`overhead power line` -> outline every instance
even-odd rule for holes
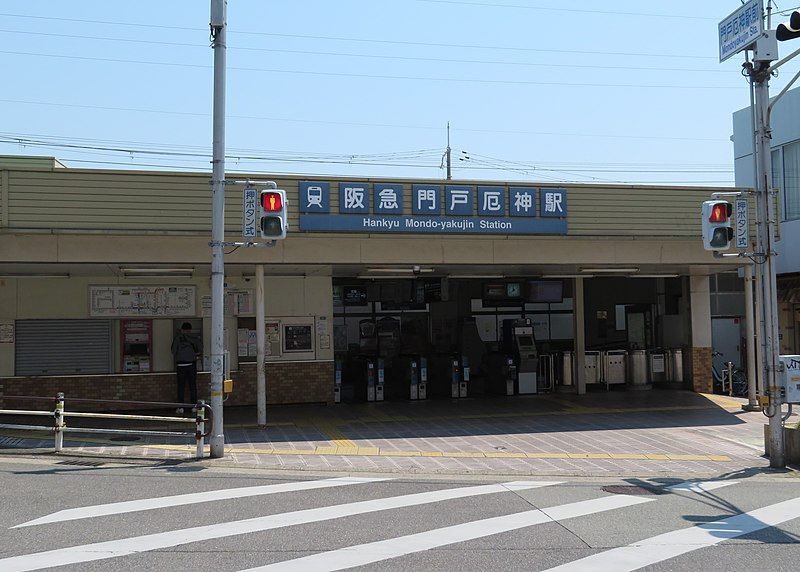
[[[500,129],[466,128],[452,127],[453,132],[494,134],[503,135],[528,135],[590,138],[631,139],[665,141],[718,142],[729,141],[725,138],[704,138],[678,137],[658,135],[643,135],[596,133],[579,133]],[[399,124],[337,121],[233,114],[227,114],[228,119],[256,120],[280,122],[387,129],[405,129],[435,131],[442,131],[442,126],[431,126]],[[196,117],[209,117],[210,113],[170,110],[77,104],[31,100],[0,99],[1,103],[11,103],[27,105],[37,105],[76,109],[83,109],[109,111],[118,111]]]
[[[410,40],[397,40],[301,34],[295,34],[229,29],[228,33],[234,36],[238,34],[242,35],[313,40],[378,44],[453,48],[528,52],[626,56],[632,56],[654,58],[678,58],[716,60],[716,57],[691,54],[674,54],[630,52],[606,52],[594,50],[579,50],[549,49],[518,46],[505,46],[414,41]],[[139,28],[176,30],[207,33],[209,29],[152,24],[146,24],[112,21],[25,15],[16,14],[0,13],[0,16],[44,20],[134,27]]]
[[[672,72],[730,74],[730,70],[722,69],[698,69],[686,68],[648,67],[624,65],[559,64],[502,60],[492,60],[422,57],[365,53],[283,49],[279,48],[263,48],[243,46],[229,45],[228,50],[250,51],[264,53],[271,53],[336,57],[421,62],[512,66],[521,67],[570,69],[589,69],[612,70]],[[206,44],[156,41],[124,38],[50,33],[16,30],[0,29],[0,33],[54,37],[70,39],[132,43],[150,45],[160,45],[176,47],[207,48]]]
[[[448,82],[493,85],[517,85],[577,87],[664,89],[739,90],[741,86],[733,86],[682,84],[678,85],[572,82],[535,81],[527,80],[500,80],[476,78],[463,78],[427,76],[388,75],[300,70],[288,70],[229,66],[228,71],[239,71],[277,74],[304,75],[319,77],[341,77],[365,79],[378,79],[412,81]],[[212,69],[210,65],[109,58],[0,50],[1,54],[16,55],[99,62],[193,68],[198,69]]]
[[[693,20],[717,21],[719,19],[694,15],[652,13],[582,9],[554,7],[550,6],[510,4],[500,3],[494,3],[459,0],[415,0],[419,2],[437,4],[470,6],[479,7],[524,9],[528,10],[569,13],[579,13],[597,15],[630,16],[656,18],[660,19],[665,18],[669,18]]]

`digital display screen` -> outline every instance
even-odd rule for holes
[[[528,298],[531,303],[559,303],[563,302],[563,282],[559,280],[539,280],[529,282],[529,294]]]
[[[534,341],[532,336],[526,335],[524,336],[519,336],[518,338],[518,342],[520,346],[532,346],[534,345]]]

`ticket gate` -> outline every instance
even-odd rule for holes
[[[336,360],[335,363],[334,390],[334,403],[341,403],[342,374],[342,364],[341,360]]]
[[[470,368],[467,356],[461,356],[461,360],[454,357],[451,361],[451,398],[465,398],[468,394],[468,386],[470,378]]]
[[[412,358],[410,362],[410,371],[409,398],[412,400],[425,400],[427,397],[427,358]]]
[[[418,399],[422,400],[427,399],[428,369],[428,361],[426,357],[421,357],[419,363],[419,370],[418,393]]]
[[[460,393],[459,387],[461,380],[461,369],[460,365],[459,360],[454,358],[451,362],[451,398],[458,398]]]
[[[468,393],[468,387],[470,380],[470,368],[469,361],[467,356],[462,356],[462,378],[459,383],[459,391],[458,398],[466,398]]]
[[[381,357],[376,362],[370,359],[367,363],[367,401],[371,402],[378,401],[384,401],[385,374],[384,361]]]
[[[506,376],[505,374],[506,381],[506,396],[513,396],[515,393],[515,385],[517,381],[517,368],[512,357],[506,357]]]

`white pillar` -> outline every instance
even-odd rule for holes
[[[256,323],[257,345],[257,378],[256,382],[257,388],[257,407],[258,425],[262,427],[266,425],[267,421],[266,412],[266,391],[265,368],[265,309],[264,286],[264,266],[260,264],[255,266],[256,290]]]
[[[743,407],[748,410],[758,410],[757,387],[757,382],[756,373],[758,369],[756,363],[756,348],[753,297],[754,286],[753,269],[752,264],[746,264],[744,268],[745,315],[746,337],[746,350],[747,370],[748,392],[748,405]]]
[[[586,393],[585,348],[585,324],[584,291],[584,278],[580,277],[574,279],[574,299],[573,303],[574,313],[574,338],[575,342],[574,353],[574,376],[577,395],[581,395]]]

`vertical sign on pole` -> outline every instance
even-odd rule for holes
[[[257,231],[258,209],[258,193],[256,189],[247,185],[243,192],[243,220],[242,218],[243,228],[242,233],[244,238],[250,240],[255,240]]]
[[[735,233],[736,247],[737,249],[746,250],[749,246],[749,229],[748,206],[748,202],[746,198],[740,198],[735,201]]]

